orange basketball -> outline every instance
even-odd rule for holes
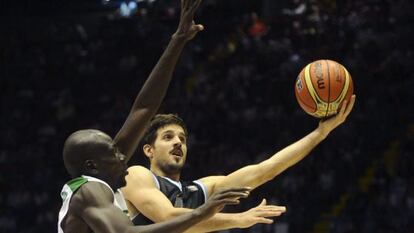
[[[331,116],[335,114],[338,109],[338,112],[344,100],[350,101],[350,99],[353,93],[353,82],[351,76],[344,66],[332,60],[318,60],[309,64],[304,68],[302,70],[298,76],[295,85],[295,93],[298,103],[305,112],[317,118],[323,118]]]

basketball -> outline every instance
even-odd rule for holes
[[[344,100],[350,101],[350,99],[353,93],[353,84],[352,77],[344,66],[332,60],[317,60],[305,66],[299,74],[295,83],[295,95],[298,102],[302,109],[307,113],[318,118],[325,118],[334,115],[340,108]]]

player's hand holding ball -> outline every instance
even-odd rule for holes
[[[305,112],[315,117],[322,119],[319,125],[319,129],[324,136],[327,136],[327,134],[339,125],[344,122],[354,106],[356,96],[353,93],[353,81],[351,76],[344,66],[332,60],[317,60],[304,67],[297,78],[295,85],[295,93],[298,103]]]
[[[339,110],[344,100],[350,102],[353,91],[353,82],[351,76],[344,66],[332,60],[318,60],[309,64],[304,68],[302,70],[298,76],[295,85],[295,93],[298,103],[306,113],[318,118],[325,118],[336,114]]]

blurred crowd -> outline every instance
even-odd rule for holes
[[[342,63],[352,73],[357,100],[356,105],[348,120],[336,130],[301,162],[253,192],[250,198],[228,211],[242,211],[257,205],[265,197],[271,204],[287,205],[287,213],[268,226],[259,225],[249,229],[227,231],[232,232],[294,233],[315,232],[348,233],[352,232],[401,233],[414,232],[414,179],[410,171],[414,165],[412,154],[414,142],[414,110],[412,106],[414,79],[411,70],[413,62],[412,0],[363,0],[225,1],[204,0],[196,21],[207,27],[185,49],[160,112],[176,113],[184,119],[189,129],[189,153],[183,179],[195,179],[209,175],[227,174],[243,166],[262,161],[274,153],[304,136],[318,126],[318,120],[304,113],[297,103],[293,91],[296,76],[306,64],[318,59],[331,59]],[[176,27],[179,15],[178,1],[143,1],[133,16],[125,18],[113,9],[71,12],[53,15],[22,17],[2,26],[6,29],[0,38],[2,53],[1,86],[0,183],[0,233],[37,233],[56,232],[57,216],[61,203],[59,193],[64,183],[70,178],[63,166],[61,153],[64,140],[73,131],[83,128],[98,128],[113,136],[121,126],[138,91],[155,64]],[[130,164],[146,164],[144,157],[138,151]]]

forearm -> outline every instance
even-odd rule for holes
[[[262,168],[264,173],[268,174],[267,179],[272,179],[279,174],[288,168],[292,166],[300,161],[306,156],[322,141],[327,137],[327,134],[323,132],[318,128],[303,138],[296,142],[283,149],[275,154],[268,160],[264,161]]]
[[[181,54],[184,47],[185,47],[186,41],[185,37],[173,35],[167,47],[159,60],[151,72],[149,77],[144,84],[141,91],[135,100],[132,108],[131,112],[138,109],[147,109],[156,112],[163,99],[165,95],[172,76],[173,72]]]
[[[328,135],[321,132],[319,128],[318,128],[300,140],[292,144],[273,155],[268,159],[258,164],[246,166],[230,174],[217,183],[215,189],[228,187],[236,183],[241,186],[247,186],[253,188],[257,187],[268,181],[273,179],[282,172],[288,168],[301,160],[317,145]]]
[[[204,220],[207,216],[199,211],[195,210],[184,214],[180,215],[173,219],[154,224],[132,228],[128,229],[128,233],[137,233],[135,232],[144,233],[163,233],[167,232],[172,233],[180,233],[185,231],[194,225]]]
[[[184,37],[173,36],[167,47],[137,96],[134,102],[130,112],[123,126],[114,139],[116,145],[124,155],[125,153],[126,157],[127,162],[135,151],[138,144],[145,131],[147,124],[157,111],[165,95],[171,79],[173,71],[177,63],[181,53],[186,43],[186,41]]]
[[[215,215],[189,228],[185,233],[194,233],[207,232],[216,231],[239,227],[237,215],[237,214],[216,213]],[[182,208],[177,208],[171,213],[167,215],[165,219],[159,220],[160,222],[172,219],[192,212],[192,209]]]
[[[237,214],[225,213],[217,213],[212,217],[197,224],[185,232],[188,233],[194,233],[207,232],[218,231],[235,228],[240,228],[239,224],[237,221]]]

